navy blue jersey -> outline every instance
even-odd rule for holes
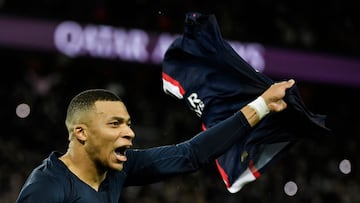
[[[228,117],[261,94],[275,82],[267,76],[257,71],[235,52],[231,46],[222,38],[218,24],[214,15],[205,15],[198,13],[188,13],[185,20],[184,33],[174,41],[165,53],[162,69],[163,88],[166,93],[180,99],[201,118],[204,130],[214,125]],[[322,136],[329,133],[329,129],[325,125],[326,116],[315,114],[306,109],[295,84],[291,89],[287,90],[287,94],[284,99],[288,103],[288,107],[285,111],[267,116],[253,129],[249,136],[237,141],[233,147],[216,160],[217,167],[229,191],[233,193],[238,191],[247,183],[255,180],[263,173],[282,155],[294,144],[305,137]]]
[[[229,118],[208,130],[200,133],[189,140],[178,144],[145,149],[131,149],[126,152],[127,160],[122,171],[109,171],[105,179],[101,184],[98,191],[95,190],[75,176],[58,158],[62,155],[58,152],[53,152],[41,165],[34,169],[22,188],[16,203],[43,203],[47,202],[56,203],[118,203],[121,193],[123,187],[148,184],[156,182],[173,176],[177,174],[190,173],[211,162],[226,151],[235,141],[247,135],[251,129],[246,119],[240,111]]]

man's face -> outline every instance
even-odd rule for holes
[[[88,118],[89,121],[87,125],[87,139],[85,143],[85,150],[91,159],[96,165],[96,167],[107,169],[122,170],[124,163],[127,159],[125,155],[125,150],[132,146],[132,141],[135,135],[130,126],[130,117],[124,104],[124,103],[117,101],[99,101],[95,103],[95,112],[90,114]]]

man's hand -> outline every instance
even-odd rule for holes
[[[289,79],[291,80],[275,83],[268,88],[261,96],[264,100],[270,112],[279,112],[283,110],[287,107],[287,105],[283,99],[285,95],[287,89],[291,88],[295,83],[294,79]]]
[[[287,105],[283,99],[286,93],[286,90],[292,87],[295,83],[294,79],[289,79],[291,80],[275,83],[268,88],[262,95],[242,108],[241,111],[244,115],[251,126],[255,125],[265,116],[270,112],[279,112],[285,109]]]

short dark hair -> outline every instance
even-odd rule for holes
[[[81,92],[75,96],[73,98],[70,102],[68,106],[67,111],[65,123],[68,128],[70,126],[69,125],[72,121],[77,113],[83,112],[93,108],[94,105],[96,101],[117,101],[122,102],[121,98],[119,96],[112,92],[108,90],[104,89],[90,89]]]

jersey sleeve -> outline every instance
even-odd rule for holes
[[[124,169],[127,174],[126,186],[133,185],[141,185],[160,181],[178,174],[193,172],[214,160],[227,150],[238,140],[247,135],[247,134],[251,128],[243,114],[241,112],[237,112],[232,116],[216,125],[206,131],[201,132],[189,140],[175,145],[170,145],[140,150],[129,150],[127,154],[128,158]]]

